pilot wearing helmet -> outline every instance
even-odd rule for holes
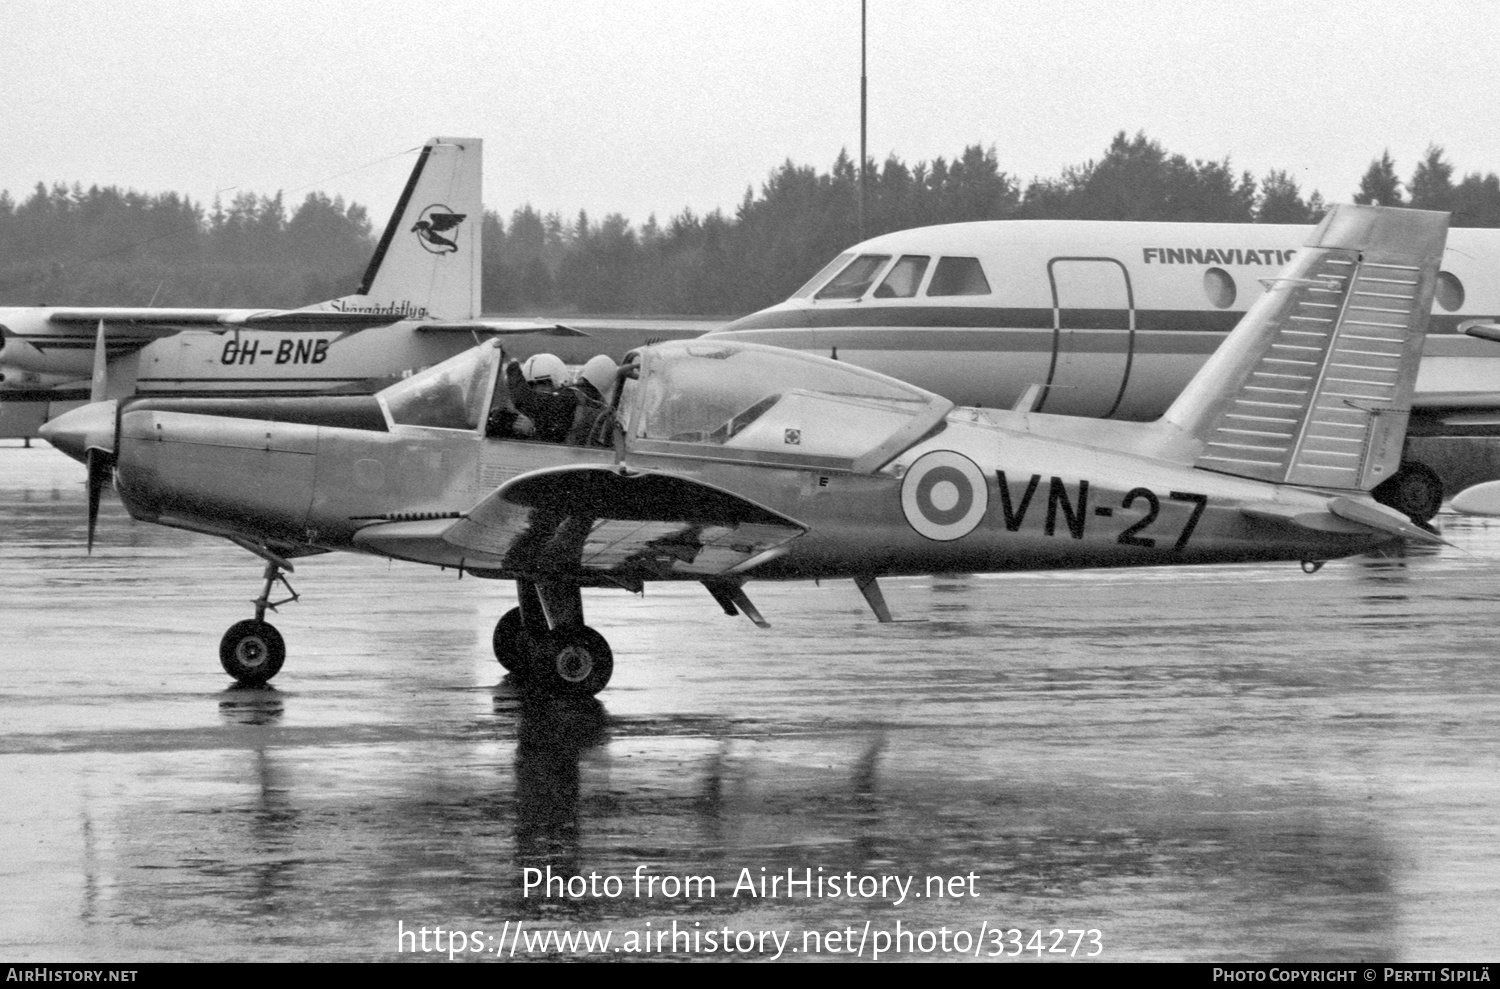
[[[573,426],[566,441],[572,445],[609,447],[613,445],[613,425],[615,421],[611,406],[619,369],[608,355],[600,354],[591,359],[581,368],[573,386],[579,398]]]
[[[516,409],[533,424],[535,438],[546,442],[563,443],[568,439],[579,404],[579,396],[571,389],[566,387],[567,370],[561,359],[551,354],[539,354],[527,359],[524,364],[512,360],[506,367],[506,382]]]

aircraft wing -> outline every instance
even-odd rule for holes
[[[417,332],[428,333],[472,333],[482,336],[536,334],[571,337],[586,337],[590,334],[565,324],[541,321],[508,319],[479,319],[452,321],[424,321],[416,325]]]
[[[324,310],[241,310],[141,308],[116,308],[56,309],[47,318],[53,324],[94,326],[101,320],[110,325],[131,327],[132,335],[154,332],[156,336],[168,336],[185,329],[208,329],[221,330],[250,327],[292,328],[300,326],[349,329],[382,326],[412,318],[410,312],[371,312]]]
[[[530,472],[508,481],[443,533],[442,540],[466,553],[504,560],[503,569],[527,573],[592,571],[613,582],[635,587],[642,580],[675,577],[700,578],[742,573],[775,556],[779,548],[806,532],[808,527],[731,492],[703,482],[665,473],[638,471],[612,465],[554,467]]]

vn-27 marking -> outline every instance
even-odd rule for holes
[[[1044,533],[1049,536],[1057,535],[1059,518],[1073,539],[1083,540],[1088,516],[1089,481],[1078,481],[1076,504],[1070,497],[1068,487],[1060,477],[1051,476],[1049,482]],[[1146,514],[1123,530],[1115,540],[1120,544],[1155,549],[1159,537],[1142,535],[1157,519],[1161,510],[1161,498],[1146,487],[1136,487],[1125,493],[1119,508],[1129,510],[1138,502],[1145,501]],[[1013,496],[1004,470],[996,470],[1004,526],[1009,532],[1019,531],[1043,478],[1038,474],[1032,475],[1018,501]],[[1171,548],[1178,552],[1186,547],[1207,506],[1207,495],[1189,492],[1171,491],[1168,500],[1192,503],[1193,509]],[[1115,509],[1103,505],[1094,507],[1092,515],[1105,518],[1113,517]]]

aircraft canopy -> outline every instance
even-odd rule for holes
[[[702,447],[713,447],[737,460],[730,450],[758,454],[750,459],[815,457],[852,461],[900,441],[901,449],[935,427],[953,406],[947,399],[892,378],[840,362],[803,353],[743,343],[702,339],[657,345],[641,351],[638,379],[627,381],[619,411],[636,449],[665,444],[694,444],[699,455],[714,456]]]
[[[386,388],[379,393],[394,424],[468,430],[477,429],[484,420],[502,355],[499,341],[491,340]]]

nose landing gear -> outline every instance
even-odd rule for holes
[[[264,573],[265,584],[260,596],[254,600],[256,618],[239,621],[227,630],[220,644],[220,662],[226,673],[242,685],[257,686],[267,683],[282,667],[286,653],[284,641],[278,630],[263,619],[267,610],[276,611],[279,605],[295,601],[300,598],[281,571],[292,571],[291,564],[256,546],[252,551],[268,560]],[[271,589],[279,582],[290,596],[274,601],[270,599]]]

